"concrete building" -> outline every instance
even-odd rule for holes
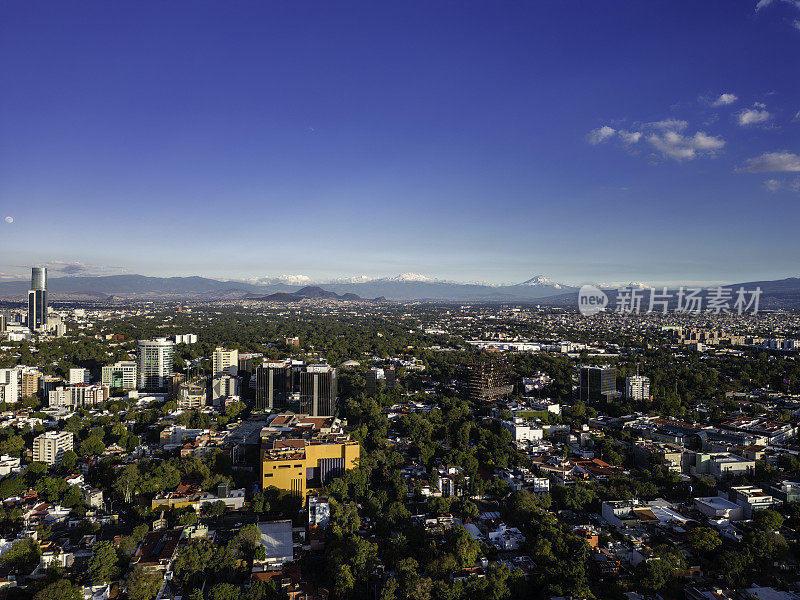
[[[117,388],[128,391],[137,388],[137,363],[133,361],[120,361],[111,365],[104,366],[102,369],[102,384],[110,388]]]
[[[733,521],[744,519],[744,510],[742,506],[718,496],[713,497],[702,497],[694,498],[694,507],[702,514],[712,519],[726,519]]]
[[[4,477],[12,473],[18,473],[22,471],[21,460],[19,457],[12,457],[8,455],[2,455],[0,458],[0,478]]]
[[[278,570],[286,563],[294,561],[292,526],[291,520],[283,520],[281,521],[259,522],[258,527],[261,534],[261,543],[265,550],[266,557],[263,562],[268,570]]]
[[[502,421],[501,423],[504,428],[509,431],[516,442],[527,441],[535,441],[542,440],[544,431],[541,427],[532,424],[520,417],[516,417],[513,421]]]
[[[69,371],[68,383],[71,385],[78,384],[86,384],[90,383],[90,373],[88,369],[82,368],[70,368]]]
[[[176,334],[175,337],[175,344],[193,344],[197,343],[198,339],[197,334]]]
[[[165,389],[173,369],[174,343],[164,338],[159,338],[152,340],[139,340],[138,345],[138,387],[143,390],[154,391]]]
[[[204,407],[206,403],[207,392],[206,387],[206,380],[203,378],[197,378],[179,385],[177,396],[177,405],[180,410],[192,410]]]
[[[769,508],[775,504],[780,504],[780,501],[775,499],[770,495],[764,492],[761,487],[751,486],[732,486],[728,494],[729,500],[736,503],[744,509],[744,515],[746,519],[751,519],[755,511]]]
[[[20,384],[19,395],[20,399],[29,398],[33,397],[40,391],[41,387],[42,374],[36,367],[17,367],[19,374],[19,386]]]
[[[611,402],[617,396],[616,387],[616,369],[608,367],[585,366],[580,368],[579,385],[579,399],[584,402]]]
[[[292,360],[265,360],[255,368],[255,383],[256,399],[255,408],[265,410],[282,409],[286,407],[292,392]]]
[[[330,520],[331,509],[329,499],[325,497],[312,496],[308,498],[308,517],[309,527],[318,527],[322,529],[326,528]]]
[[[748,473],[755,470],[755,461],[744,458],[727,452],[711,453],[704,453],[698,452],[695,457],[695,461],[694,474],[708,474],[719,480],[728,475],[739,475]]]
[[[20,395],[17,370],[12,368],[0,369],[0,403],[4,403],[8,404],[15,403],[19,400]]]
[[[101,385],[88,385],[80,382],[79,384],[61,387],[49,392],[48,397],[48,405],[51,407],[60,407],[72,409],[76,409],[86,407],[93,407],[103,403],[109,398],[109,388]]]
[[[336,476],[357,466],[360,454],[360,446],[357,441],[345,440],[339,441],[322,438],[316,439],[279,439],[266,443],[261,452],[261,477],[263,489],[273,485],[281,490],[297,495],[304,500],[309,493],[323,487]]]
[[[213,378],[212,382],[211,401],[215,405],[225,398],[236,396],[240,396],[240,379],[237,377],[224,372]]]
[[[684,453],[683,449],[680,445],[663,442],[647,440],[637,440],[634,444],[633,449],[634,459],[637,466],[641,468],[647,468],[658,464],[666,466],[671,472],[680,473],[684,471],[684,457],[689,457],[692,453]]]
[[[65,452],[73,449],[74,440],[72,432],[64,432],[48,431],[36,437],[33,443],[33,461],[42,462],[52,466],[53,465],[59,464]]]
[[[336,370],[327,364],[308,365],[305,370],[300,373],[300,412],[313,416],[329,416],[334,415],[336,410],[337,392]]]
[[[228,350],[221,347],[216,347],[212,356],[212,372],[215,377],[223,373],[235,376],[238,374],[239,351],[235,349]]]
[[[31,288],[28,293],[28,327],[31,332],[37,332],[46,331],[48,324],[47,317],[48,313],[47,290],[47,269],[42,267],[32,267]]]
[[[633,401],[646,401],[650,399],[650,378],[643,376],[637,375],[635,376],[627,377],[625,381],[625,399]]]
[[[767,486],[767,490],[776,498],[782,502],[787,503],[800,502],[800,483],[785,480],[775,484],[771,484]]]

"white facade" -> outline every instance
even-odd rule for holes
[[[212,403],[216,404],[222,399],[240,395],[240,378],[227,374],[223,374],[215,377],[212,382]]]
[[[4,477],[12,473],[16,473],[21,471],[21,459],[18,457],[13,457],[6,455],[2,455],[0,458],[0,477]]]
[[[325,530],[330,520],[330,504],[327,498],[313,496],[308,498],[308,513],[309,527],[317,526]]]
[[[33,443],[33,460],[39,462],[43,462],[49,465],[54,465],[60,462],[65,452],[73,449],[74,440],[72,432],[64,432],[48,431],[36,437]]]
[[[112,365],[107,365],[102,368],[102,384],[110,388],[118,387],[124,390],[136,389],[137,385],[137,363],[134,361],[120,361]]]
[[[87,385],[82,383],[65,387],[60,387],[48,393],[48,403],[50,407],[61,407],[73,409],[89,406],[96,406],[106,401],[109,396],[109,389],[101,385]]]
[[[5,368],[7,369],[0,369],[0,402],[11,403],[15,403],[19,398],[19,393],[18,374],[16,369]]]
[[[175,336],[175,343],[178,344],[182,343],[187,344],[192,344],[197,343],[198,339],[197,334],[179,334]]]
[[[68,383],[71,385],[82,383],[90,383],[90,374],[88,369],[82,368],[70,368],[69,371]]]
[[[238,373],[238,364],[239,354],[237,349],[230,350],[219,347],[217,347],[214,351],[212,358],[212,371],[214,376],[224,373],[236,376]]]
[[[543,428],[529,425],[525,420],[520,417],[516,417],[513,421],[503,421],[502,426],[509,431],[516,442],[523,441],[535,441],[543,439]]]
[[[640,401],[649,400],[650,396],[650,380],[648,377],[636,375],[636,376],[627,377],[625,381],[625,397],[629,400]]]
[[[173,366],[174,343],[164,338],[159,338],[152,340],[139,340],[138,345],[138,385],[139,389],[151,390],[165,388],[169,377],[172,372]]]

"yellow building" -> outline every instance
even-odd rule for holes
[[[333,478],[345,471],[357,467],[360,454],[360,443],[351,440],[299,439],[279,439],[265,444],[262,448],[261,474],[263,488],[272,486],[299,496],[305,500],[306,496],[327,484]]]

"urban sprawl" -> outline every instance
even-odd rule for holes
[[[791,311],[750,314],[620,314],[609,311],[585,318],[574,309],[518,304],[347,301],[303,298],[288,303],[259,300],[54,302],[47,298],[47,270],[34,268],[28,300],[3,303],[0,323],[0,597],[27,599],[345,600],[664,599],[800,600],[800,314]]]

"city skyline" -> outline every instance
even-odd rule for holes
[[[228,6],[216,2],[191,8],[144,2],[133,8],[99,3],[4,6],[0,26],[0,76],[7,86],[0,103],[2,162],[0,166],[0,278],[24,278],[28,266],[47,263],[51,276],[138,273],[153,276],[199,275],[232,279],[301,274],[315,281],[362,275],[375,278],[408,272],[451,281],[520,282],[540,273],[560,282],[736,282],[797,276],[794,258],[800,250],[794,226],[800,216],[800,83],[794,75],[800,66],[800,13],[791,2],[626,3],[614,12],[599,6],[508,6],[499,11],[480,4],[379,6],[363,3]]]

